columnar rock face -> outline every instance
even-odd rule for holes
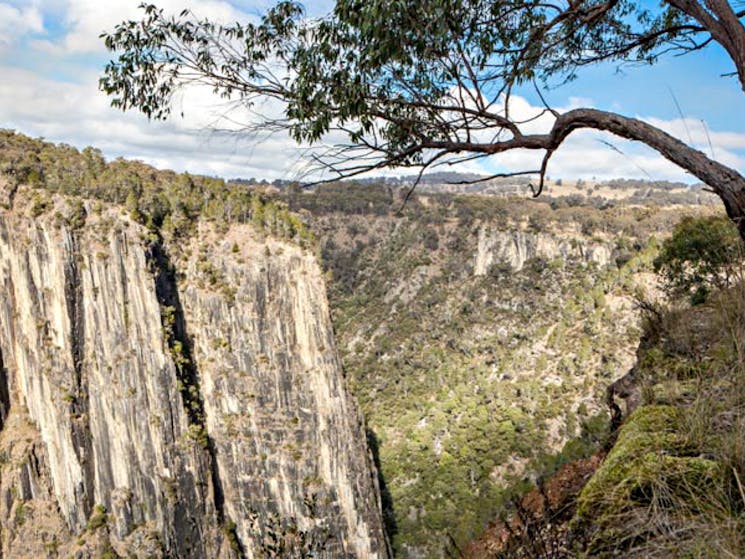
[[[474,270],[476,276],[486,276],[493,265],[506,265],[513,271],[520,271],[527,261],[534,258],[549,260],[557,259],[593,262],[600,266],[606,266],[611,262],[612,250],[603,243],[588,241],[586,237],[563,236],[553,233],[537,233],[518,231],[507,231],[491,230],[484,226],[479,231],[477,250],[475,257]]]
[[[84,226],[71,227],[52,211],[32,219],[19,211],[0,211],[0,416],[3,428],[0,437],[0,531],[3,557],[40,557],[53,552],[63,556],[96,557],[106,550],[137,557],[261,557],[269,544],[315,553],[319,557],[387,557],[376,478],[357,411],[345,392],[327,310],[323,280],[313,257],[294,245],[259,238],[247,227],[230,230],[222,242],[211,245],[203,237],[174,265],[163,246],[146,237],[144,230],[112,209],[89,215]]]
[[[214,439],[218,469],[223,483],[225,515],[234,521],[241,541],[250,541],[257,534],[250,517],[293,519],[310,539],[327,541],[326,549],[336,556],[372,557],[383,555],[382,538],[372,539],[369,535],[381,532],[377,501],[362,423],[344,389],[320,271],[313,256],[295,246],[270,240],[256,241],[248,227],[237,227],[218,237],[205,230],[197,236],[202,244],[211,237],[219,238],[212,250],[203,250],[195,243],[191,248],[182,298],[186,324],[198,324],[200,334],[193,339],[194,358],[200,373],[208,431]]]

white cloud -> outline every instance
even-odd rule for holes
[[[20,37],[27,33],[40,33],[44,31],[43,19],[41,13],[37,7],[33,5],[22,8],[16,7],[7,3],[0,2],[0,52],[11,46]]]
[[[123,113],[110,107],[108,98],[96,89],[96,75],[91,75],[81,84],[65,83],[44,79],[29,71],[0,66],[0,115],[0,127],[9,127],[24,133],[82,147],[89,145],[101,148],[108,157],[122,156],[142,160],[160,167],[205,174],[212,174],[230,177],[293,178],[301,165],[301,151],[286,135],[258,136],[252,142],[250,138],[211,132],[205,127],[215,119],[205,105],[212,101],[202,92],[193,92],[185,100],[190,106],[185,119],[175,118],[167,122],[151,122],[138,113]]]
[[[34,46],[45,53],[59,55],[100,53],[106,51],[103,42],[99,37],[101,33],[112,30],[119,23],[126,20],[140,20],[144,14],[138,7],[141,0],[129,0],[116,2],[96,0],[62,0],[61,12],[64,13],[64,22],[66,31],[60,39],[34,42]],[[156,4],[168,14],[178,14],[184,9],[191,9],[197,17],[225,23],[237,21],[246,21],[249,16],[233,7],[228,2],[220,0],[160,0]],[[59,4],[60,0],[52,0],[52,2]]]

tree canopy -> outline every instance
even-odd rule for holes
[[[661,273],[666,291],[673,296],[688,296],[693,304],[705,302],[712,287],[720,289],[728,287],[739,277],[738,272],[741,268],[743,254],[737,231],[727,219],[717,216],[686,217],[677,224],[671,237],[663,243],[661,251],[654,263],[656,271]]]
[[[287,129],[297,142],[318,143],[331,133],[345,139],[314,160],[338,179],[386,167],[427,167],[447,159],[451,161],[486,157],[520,148],[544,152],[540,169],[519,170],[512,174],[539,174],[540,181],[533,192],[539,195],[550,158],[572,132],[587,127],[646,144],[708,185],[722,200],[729,215],[745,238],[745,178],[738,172],[647,122],[610,112],[585,107],[560,113],[547,105],[544,112],[554,115],[552,130],[539,134],[524,133],[526,122],[520,122],[510,113],[510,98],[515,87],[533,83],[538,90],[574,77],[581,68],[604,61],[654,63],[661,55],[683,54],[719,45],[732,61],[732,74],[745,93],[745,11],[724,0],[667,0],[658,4],[620,0],[576,0],[552,2],[497,0],[337,0],[332,13],[323,18],[309,19],[298,1],[282,0],[256,22],[224,25],[195,18],[188,10],[172,18],[154,5],[143,5],[143,20],[123,22],[102,38],[117,57],[107,65],[100,87],[114,97],[112,103],[123,109],[138,109],[153,119],[167,118],[175,92],[194,82],[211,86],[216,94],[248,107],[263,98],[281,101],[285,114],[261,125]]]

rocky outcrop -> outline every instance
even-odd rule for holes
[[[138,557],[260,557],[269,545],[315,553],[320,557],[388,557],[375,478],[360,418],[345,391],[326,306],[324,284],[313,257],[292,244],[260,238],[247,226],[230,230],[223,241],[207,247],[203,234],[175,265],[164,246],[114,209],[90,211],[85,224],[64,218],[64,200],[56,200],[57,208],[31,219],[18,210],[0,212],[0,415],[4,424],[0,439],[0,529],[3,557],[41,557],[51,552],[83,558],[109,552]]]
[[[577,507],[577,496],[601,464],[604,457],[604,452],[598,452],[590,457],[573,461],[560,467],[557,472],[518,499],[514,499],[512,503],[514,511],[508,518],[501,518],[491,522],[481,536],[467,545],[462,555],[463,559],[479,559],[501,557],[508,557],[512,559],[533,559],[538,558],[567,559],[575,556],[568,546],[570,524]]]
[[[530,259],[539,259],[550,261],[559,258],[563,261],[572,260],[577,261],[592,262],[601,267],[609,265],[612,260],[612,249],[606,244],[592,241],[585,237],[574,237],[552,233],[539,233],[520,231],[501,231],[482,226],[479,230],[478,241],[474,263],[474,272],[476,276],[486,276],[494,265],[506,265],[513,271],[520,271]]]
[[[207,429],[214,441],[224,497],[224,514],[235,522],[240,541],[255,539],[257,527],[251,517],[293,519],[309,540],[324,541],[331,556],[381,557],[386,554],[381,535],[378,499],[360,417],[345,391],[327,306],[324,283],[314,256],[298,247],[268,239],[258,241],[244,225],[217,237],[214,251],[202,251],[195,243],[191,248],[182,298],[186,324],[199,325],[199,335],[192,340],[194,357],[202,383]],[[211,238],[208,230],[198,234],[199,239]],[[263,534],[278,526],[263,526]]]

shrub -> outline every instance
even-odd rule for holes
[[[694,305],[705,301],[712,288],[723,288],[732,285],[735,276],[736,266],[742,259],[742,242],[733,223],[725,217],[715,216],[694,218],[686,217],[675,226],[672,237],[664,242],[660,254],[654,261],[655,270],[662,275],[667,293],[671,296],[688,296]]]

